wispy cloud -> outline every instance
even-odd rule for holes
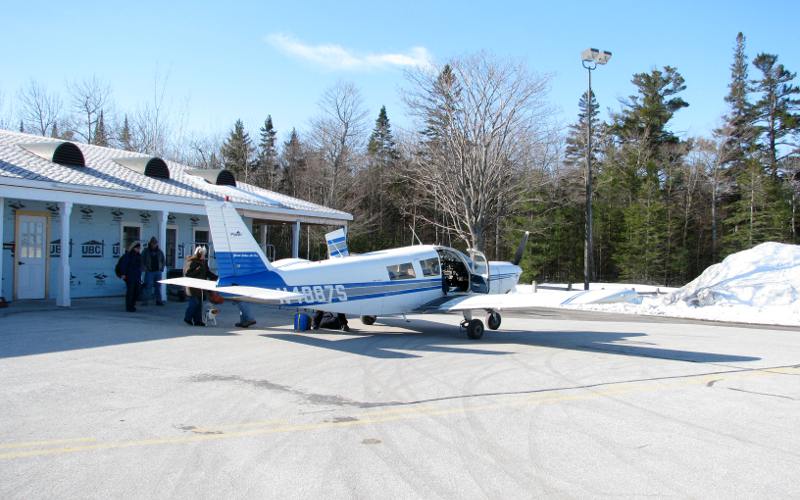
[[[287,55],[305,60],[322,66],[329,69],[359,70],[390,67],[419,68],[432,67],[432,56],[425,47],[414,47],[404,53],[380,53],[358,54],[344,47],[334,44],[310,45],[284,34],[277,33],[267,36],[266,41]]]

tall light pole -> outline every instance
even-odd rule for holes
[[[591,72],[599,65],[605,65],[611,57],[612,53],[607,51],[603,51],[593,48],[589,48],[581,52],[582,64],[588,73],[588,89],[586,97],[587,113],[587,136],[586,159],[585,192],[585,219],[584,272],[584,290],[589,290],[589,284],[592,278],[593,258],[592,200],[592,170],[591,163],[592,141],[592,107]]]

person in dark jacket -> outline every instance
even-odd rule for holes
[[[206,259],[206,248],[202,246],[198,246],[190,257],[186,261],[184,268],[184,275],[187,277],[206,280],[217,280],[217,275],[210,271]],[[187,293],[189,297],[189,303],[186,310],[184,320],[187,324],[197,326],[204,326],[202,310],[204,298],[204,294],[203,290],[195,288],[187,288]]]
[[[162,277],[162,272],[165,265],[165,255],[160,249],[156,238],[152,237],[149,242],[147,247],[142,254],[145,276],[142,305],[147,305],[148,301],[148,293],[152,286],[152,294],[157,306],[164,306],[161,295],[161,285],[159,281]]]
[[[138,241],[134,241],[129,247],[128,251],[122,257],[119,265],[120,269],[120,277],[126,282],[126,300],[125,298],[126,311],[131,312],[136,312],[135,303],[140,291],[141,277],[142,270],[141,245]]]

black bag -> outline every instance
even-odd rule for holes
[[[126,257],[126,255],[122,255],[118,260],[118,261],[115,266],[114,271],[117,277],[121,278],[123,274],[123,261]]]

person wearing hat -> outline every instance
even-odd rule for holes
[[[126,284],[126,294],[125,299],[126,311],[131,312],[136,312],[135,304],[140,291],[142,270],[141,245],[139,241],[134,241],[122,257],[118,265],[120,278],[124,280]]]
[[[162,277],[162,272],[165,266],[165,255],[159,248],[157,239],[152,236],[142,254],[142,258],[144,269],[145,278],[144,291],[142,305],[148,305],[148,299],[147,295],[152,291],[153,297],[157,306],[164,306],[161,296],[160,281]]]
[[[207,249],[203,246],[197,246],[192,255],[188,257],[184,265],[184,275],[187,277],[206,280],[217,280],[217,275],[210,271],[206,259]],[[195,288],[187,288],[187,294],[189,297],[189,303],[185,312],[184,320],[187,324],[195,326],[205,326],[202,312],[204,296],[203,290]]]

